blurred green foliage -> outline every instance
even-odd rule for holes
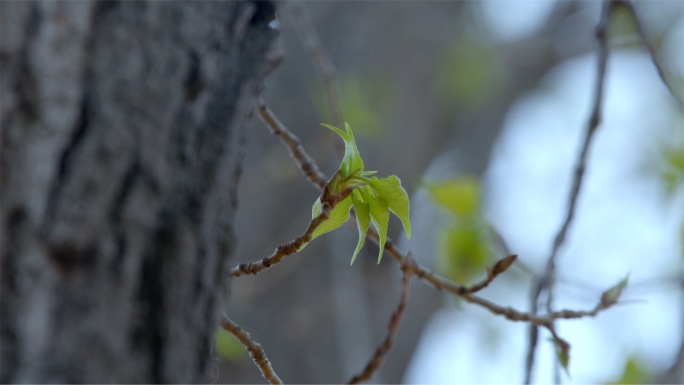
[[[376,74],[368,74],[355,77],[344,77],[338,83],[338,89],[339,103],[343,120],[354,123],[356,135],[365,139],[372,140],[380,134],[386,114],[390,113],[394,103],[395,87],[393,82],[384,75]],[[315,103],[320,115],[330,122],[331,118],[323,90],[316,92]]]
[[[671,144],[664,148],[662,157],[663,163],[661,170],[661,176],[667,192],[671,195],[675,194],[680,188],[684,187],[684,140],[680,140],[674,144]]]
[[[428,183],[425,186],[432,200],[439,205],[458,218],[464,218],[478,215],[481,204],[481,194],[479,181],[473,177],[461,177],[452,179]]]
[[[234,363],[240,363],[245,361],[248,357],[248,355],[243,346],[237,338],[228,332],[219,327],[216,332],[215,337],[215,348],[219,355],[223,358]]]
[[[491,92],[495,91],[502,80],[500,65],[501,61],[497,56],[496,48],[467,39],[458,39],[451,44],[437,72],[437,89],[448,104],[455,104],[476,105],[484,101]]]
[[[641,47],[641,43],[638,36],[638,32],[636,23],[633,17],[629,11],[623,7],[616,7],[611,13],[611,19],[609,25],[609,36],[614,47],[626,48]]]
[[[437,268],[440,273],[460,284],[465,285],[484,273],[487,267],[496,257],[492,235],[492,230],[482,215],[482,194],[480,182],[476,178],[465,176],[434,182],[425,183],[424,187],[433,201],[446,213],[449,219],[448,224],[439,231],[439,252],[437,256]]]
[[[652,375],[648,372],[645,369],[637,360],[635,357],[630,357],[626,362],[623,371],[622,377],[616,381],[609,383],[612,384],[644,384],[648,383],[651,379]]]

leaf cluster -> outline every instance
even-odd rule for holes
[[[312,240],[339,227],[347,221],[350,215],[350,208],[354,208],[359,236],[359,240],[351,260],[352,265],[365,242],[366,234],[371,223],[379,235],[379,245],[378,264],[381,260],[387,236],[388,225],[391,212],[400,219],[408,238],[410,238],[411,230],[409,215],[410,211],[408,195],[397,176],[391,175],[385,178],[371,177],[376,171],[366,171],[351,129],[349,124],[345,123],[346,132],[337,127],[327,124],[321,124],[337,133],[343,140],[345,144],[345,153],[338,171],[328,183],[327,189],[329,194],[325,193],[317,199],[312,208],[312,218],[319,216],[323,211],[323,204],[326,199],[352,189],[351,193],[335,204],[329,215],[329,218],[316,228],[311,237]]]

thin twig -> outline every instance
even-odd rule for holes
[[[298,1],[290,2],[291,12],[295,25],[304,46],[310,55],[319,75],[321,79],[328,108],[331,115],[331,120],[335,126],[341,127],[342,120],[336,88],[336,70],[327,52],[323,47],[303,7]]]
[[[322,212],[312,220],[304,233],[287,244],[277,247],[271,255],[259,261],[250,263],[242,263],[232,268],[230,272],[233,277],[238,277],[242,275],[254,275],[268,268],[281,262],[284,257],[296,253],[305,244],[310,241],[315,230],[324,222],[328,219],[333,208],[351,193],[352,189],[348,188],[337,194],[330,195],[326,187],[321,197],[322,207]]]
[[[326,178],[318,168],[314,161],[303,148],[299,139],[281,123],[269,108],[265,104],[262,99],[257,101],[257,111],[258,115],[271,131],[275,135],[286,144],[291,155],[296,161],[305,177],[322,191],[326,183]]]
[[[624,6],[631,15],[636,25],[638,34],[643,45],[648,52],[651,59],[657,70],[659,76],[662,82],[668,90],[681,111],[684,112],[684,100],[682,100],[682,96],[677,94],[668,80],[665,69],[660,59],[657,54],[653,45],[647,36],[647,33],[642,22],[639,18],[633,3],[628,0],[619,1],[620,5]]]
[[[547,292],[547,311],[551,312],[553,300],[553,287],[555,278],[558,253],[566,239],[568,231],[574,219],[579,193],[583,185],[589,148],[602,118],[602,104],[605,82],[605,77],[608,55],[608,24],[611,11],[614,6],[614,1],[608,1],[604,3],[600,21],[596,28],[596,36],[598,44],[597,77],[594,90],[593,108],[590,116],[581,150],[579,154],[573,177],[565,219],[554,240],[550,255],[547,260],[545,271],[534,287],[531,298],[531,314],[537,314],[539,298],[543,292]],[[538,338],[538,332],[537,325],[533,324],[530,327],[530,333],[526,363],[524,383],[529,384],[531,380],[531,374],[534,363]]]
[[[481,282],[471,287],[464,287],[440,277],[428,269],[413,261],[413,274],[420,279],[437,290],[446,291],[462,298],[467,302],[481,306],[494,314],[502,316],[512,321],[523,321],[547,328],[552,328],[552,321],[560,318],[564,315],[571,315],[575,318],[595,316],[602,309],[585,312],[579,312],[571,313],[565,310],[548,314],[545,318],[534,314],[526,313],[507,307],[502,307],[482,298],[478,297],[472,294],[487,286],[494,278],[505,271],[515,260],[517,256],[511,255],[497,262],[493,267],[489,269],[487,278]],[[392,240],[388,237],[385,244],[385,252],[395,260],[399,266],[403,266],[407,256],[399,250]],[[373,228],[369,228],[367,235],[375,244],[379,243],[379,236]],[[287,128],[281,124],[281,128],[284,137],[293,136]],[[293,157],[299,166],[303,167],[301,158]],[[282,141],[293,152],[290,142]],[[314,187],[320,188],[319,184],[313,183]],[[300,151],[305,154],[303,147]],[[315,162],[308,157],[310,162]],[[313,167],[317,169],[314,163]]]
[[[252,336],[229,318],[226,315],[220,324],[223,329],[232,334],[238,339],[249,353],[253,361],[260,371],[263,377],[271,384],[284,384],[273,369],[269,360],[261,344],[254,340]]]
[[[385,357],[392,347],[395,339],[399,324],[404,313],[407,301],[410,278],[414,271],[414,265],[409,253],[406,257],[402,266],[403,279],[402,280],[402,289],[400,301],[398,305],[392,314],[387,330],[387,334],[381,345],[379,345],[374,354],[368,362],[364,369],[361,373],[356,375],[349,380],[348,384],[357,384],[369,380],[381,365]]]

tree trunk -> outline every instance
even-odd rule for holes
[[[268,26],[275,14],[271,2],[4,2],[0,3],[1,118],[0,294],[0,382],[112,383],[211,382],[212,340],[227,295],[229,258],[234,246],[232,223],[236,204],[236,190],[243,150],[244,125],[264,76],[275,63],[270,55],[276,33]]]

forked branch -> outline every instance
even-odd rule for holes
[[[609,47],[608,43],[609,23],[610,14],[615,5],[615,1],[608,1],[604,3],[600,21],[596,28],[597,50],[597,78],[594,89],[592,111],[588,121],[584,138],[574,171],[565,218],[554,239],[551,252],[548,258],[544,273],[540,278],[534,288],[531,297],[531,314],[537,314],[541,295],[545,292],[547,296],[546,307],[547,311],[551,313],[553,301],[553,286],[555,282],[556,266],[559,250],[566,240],[567,234],[575,215],[579,194],[583,185],[589,149],[602,119],[602,105],[605,83],[605,78]],[[530,327],[527,357],[526,359],[524,383],[530,383],[532,370],[534,362],[538,340],[538,332],[537,325],[533,323]],[[547,327],[551,331],[554,327]]]
[[[499,275],[507,270],[517,258],[514,254],[497,262],[492,268],[488,269],[487,277],[481,282],[469,287],[458,285],[442,277],[413,261],[413,274],[427,284],[438,290],[445,291],[462,298],[467,302],[483,307],[494,314],[502,316],[510,320],[529,322],[535,325],[552,329],[552,321],[567,315],[573,318],[592,317],[605,308],[581,312],[576,312],[565,310],[543,316],[522,312],[512,308],[500,306],[473,294],[486,287]],[[400,267],[404,265],[407,255],[400,251],[388,236],[385,245],[385,253],[389,254]],[[306,167],[318,169],[311,157],[294,157],[300,168]],[[379,237],[375,229],[369,228],[367,235],[375,244],[379,243]],[[282,123],[279,128],[284,134],[279,138],[294,136]],[[288,141],[282,141],[293,152]],[[299,159],[306,159],[312,164],[304,163]],[[304,148],[300,148],[296,150],[305,153]],[[319,188],[318,184],[311,182],[315,187]],[[268,120],[263,121],[268,124]]]

